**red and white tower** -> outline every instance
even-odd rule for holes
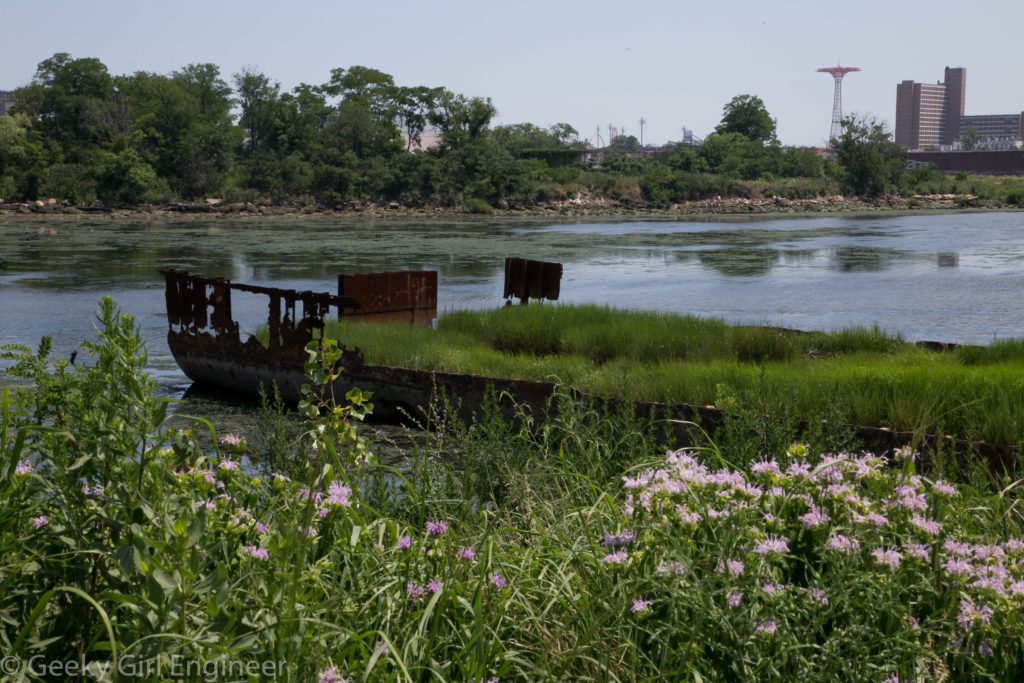
[[[817,69],[817,72],[829,73],[833,76],[835,84],[834,93],[834,99],[831,128],[830,132],[829,141],[831,143],[841,138],[843,133],[842,98],[841,90],[843,77],[848,73],[862,70],[860,68],[852,67],[844,67],[838,66]]]

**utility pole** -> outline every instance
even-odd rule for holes
[[[642,115],[639,120],[640,130],[640,141],[641,147],[643,147],[644,141],[644,134],[645,126],[647,122],[645,118]]]

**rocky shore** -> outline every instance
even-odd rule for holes
[[[663,205],[637,201],[620,201],[603,198],[581,198],[519,206],[503,203],[485,215],[498,216],[659,216],[740,215],[899,212],[904,211],[1014,210],[1022,208],[997,201],[981,199],[973,195],[934,195],[894,196],[872,199],[838,196],[797,199],[778,197],[753,199],[737,198],[718,198]],[[300,216],[379,217],[448,217],[471,214],[459,206],[407,206],[397,203],[348,202],[329,206],[317,204],[230,202],[210,198],[202,202],[134,206],[76,205],[51,199],[26,203],[0,204],[0,217],[34,218],[103,217],[138,220],[229,217],[234,219],[267,216],[290,217]]]

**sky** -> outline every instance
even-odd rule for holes
[[[739,93],[759,96],[777,121],[779,139],[786,145],[823,145],[831,123],[833,82],[815,69],[840,63],[864,70],[847,76],[843,88],[844,112],[874,115],[893,125],[898,81],[939,82],[947,65],[967,68],[966,114],[1024,112],[1024,3],[1019,0],[979,0],[953,3],[913,0],[842,2],[781,0],[700,2],[645,0],[618,2],[563,0],[468,1],[226,0],[0,0],[0,91],[29,83],[39,62],[58,52],[101,59],[114,75],[143,71],[167,73],[190,63],[215,62],[227,78],[247,65],[258,69],[289,90],[300,83],[325,83],[332,68],[364,65],[390,73],[400,85],[442,86],[463,94],[491,97],[498,111],[497,123],[571,124],[586,138],[612,124],[639,138],[639,118],[646,118],[645,144],[681,139],[684,126],[702,138],[720,122],[723,105]]]

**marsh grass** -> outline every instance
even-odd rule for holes
[[[806,333],[768,328],[728,325],[721,320],[610,309],[594,306],[530,305],[481,312],[461,311],[441,316],[436,330],[399,325],[333,322],[326,331],[350,346],[361,346],[369,363],[506,378],[557,381],[596,395],[632,400],[715,405],[723,389],[735,397],[755,397],[778,417],[792,412],[809,424],[826,418],[850,425],[887,427],[898,430],[951,434],[962,438],[1014,445],[1024,440],[1024,341],[1000,341],[989,347],[964,347],[951,351],[935,351],[916,346],[876,328]]]

